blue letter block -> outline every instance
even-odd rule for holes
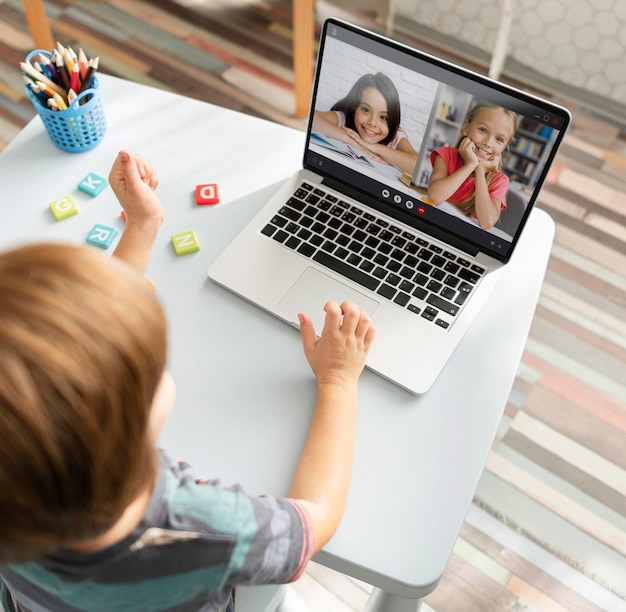
[[[78,185],[79,190],[93,197],[98,195],[107,187],[108,183],[106,179],[94,173],[89,173]]]
[[[116,229],[100,224],[96,224],[89,233],[87,237],[86,242],[92,245],[105,249],[109,248],[118,233]]]

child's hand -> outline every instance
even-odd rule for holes
[[[158,180],[151,165],[139,155],[121,150],[114,162],[109,175],[109,182],[127,217],[127,224],[132,225],[152,223],[161,224],[164,214],[160,200],[154,191],[158,184]]]
[[[316,377],[319,384],[326,383],[343,385],[347,383],[356,384],[364,366],[376,330],[368,314],[349,301],[345,301],[340,305],[334,301],[329,301],[325,306],[326,317],[321,336],[318,341],[311,319],[305,314],[299,314],[301,336],[305,355]]]
[[[502,166],[501,157],[500,155],[493,155],[490,159],[486,160],[481,160],[478,165],[482,167],[486,173],[492,172],[496,172],[500,170]]]
[[[348,139],[347,142],[351,140],[357,142],[355,143],[360,143],[361,141],[359,134],[354,130],[345,126],[344,125],[341,129]]]
[[[364,141],[358,133],[350,128],[346,127],[342,128],[347,135],[349,140],[348,144],[356,148],[376,161],[389,165],[389,162],[373,150],[373,146],[377,146],[376,144],[372,145]],[[379,146],[385,146],[384,144]]]
[[[458,148],[460,154],[463,160],[465,165],[471,165],[475,168],[479,163],[479,159],[476,153],[476,146],[472,140],[469,137],[465,136],[461,141]]]

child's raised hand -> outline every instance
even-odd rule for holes
[[[361,373],[375,335],[375,327],[367,313],[359,308],[352,301],[345,301],[340,305],[334,301],[329,301],[324,308],[326,313],[325,324],[318,340],[311,318],[304,314],[299,315],[301,335],[306,358],[317,379],[318,384],[326,383],[343,385],[347,383],[356,384]]]
[[[148,222],[161,224],[164,216],[162,205],[154,191],[158,184],[158,179],[150,163],[144,160],[142,156],[121,150],[115,160],[109,175],[109,182],[127,217],[127,224],[142,224]]]
[[[155,240],[164,217],[164,211],[159,198],[155,192],[158,182],[156,175],[151,165],[139,155],[121,150],[115,160],[109,174],[109,182],[126,215],[126,225],[113,255],[127,263],[141,273],[145,274]]]

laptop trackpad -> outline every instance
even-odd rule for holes
[[[351,300],[372,317],[379,304],[377,301],[313,268],[308,267],[280,301],[277,306],[280,311],[287,315],[292,322],[298,323],[298,312],[306,313],[313,321],[317,335],[321,333],[325,317],[324,306],[328,300],[335,300],[340,304],[345,300]]]

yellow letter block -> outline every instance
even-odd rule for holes
[[[79,211],[72,197],[68,195],[51,202],[49,206],[56,220],[59,221],[74,215],[78,214]]]
[[[172,243],[177,256],[180,256],[195,252],[201,249],[194,230],[183,232],[171,236]]]

